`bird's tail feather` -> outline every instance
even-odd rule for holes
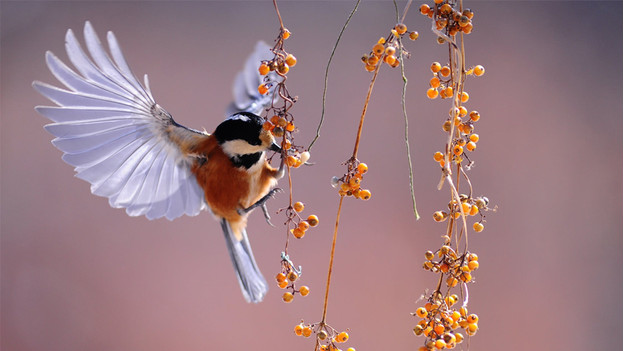
[[[230,225],[225,219],[221,219],[221,224],[230,256],[242,291],[245,298],[248,302],[260,303],[268,290],[267,282],[258,268],[253,255],[245,229],[241,230],[242,240],[239,241],[234,234]]]

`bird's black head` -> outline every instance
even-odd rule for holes
[[[218,126],[213,134],[221,146],[223,150],[237,166],[245,166],[247,169],[260,160],[266,150],[280,151],[279,147],[275,144],[275,140],[270,132],[262,128],[263,122],[262,118],[252,113],[246,112],[240,112],[233,115],[224,121]]]

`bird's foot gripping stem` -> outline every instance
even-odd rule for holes
[[[239,209],[238,212],[241,215],[247,214],[257,207],[261,207],[266,220],[269,225],[274,226],[270,221],[270,216],[267,209],[266,205],[266,201],[271,198],[277,193],[283,190],[280,188],[275,188],[270,190],[267,194],[260,199],[258,201],[247,208],[243,209]]]

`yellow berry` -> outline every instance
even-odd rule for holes
[[[394,28],[397,32],[399,34],[403,34],[407,31],[407,27],[406,25],[402,23],[398,23]]]
[[[467,115],[467,110],[464,106],[460,106],[459,109],[459,117],[463,117]]]
[[[297,212],[302,212],[304,208],[304,204],[301,202],[297,202],[293,205],[293,209]]]
[[[388,55],[394,55],[396,52],[396,48],[393,46],[388,46],[385,50],[385,54]]]
[[[427,251],[425,254],[425,258],[428,260],[432,260],[434,257],[434,253],[431,251]]]
[[[302,335],[305,337],[310,337],[312,333],[312,331],[311,327],[307,326],[305,326],[302,331]]]
[[[470,141],[475,142],[473,143],[477,143],[479,140],[479,135],[477,134],[471,134],[469,137]]]
[[[476,261],[472,261],[468,262],[468,268],[469,266],[470,270],[473,270],[478,269],[479,265],[479,262],[475,260]]]
[[[366,163],[359,163],[357,167],[357,172],[358,172],[362,174],[366,173],[368,171],[368,167]]]
[[[263,76],[269,73],[270,69],[268,65],[264,63],[262,63],[259,67],[259,71],[260,75],[264,75]]]
[[[448,214],[442,211],[436,211],[435,213],[434,211],[433,217],[436,222],[440,222],[445,220],[447,218]]]
[[[317,216],[315,215],[310,215],[307,219],[306,221],[310,224],[310,226],[314,227],[318,225],[319,224],[319,220]]]
[[[412,40],[416,40],[417,39],[419,35],[417,31],[414,31],[409,34],[409,38]]]
[[[364,189],[360,191],[359,196],[362,200],[369,200],[372,194],[371,194],[370,190],[366,189]]]
[[[285,59],[286,64],[291,67],[295,66],[297,62],[297,60],[295,56],[291,54],[288,54]]]
[[[361,181],[361,179],[357,177],[353,177],[349,179],[348,183],[351,189],[355,189],[359,188]]]
[[[285,292],[282,297],[283,301],[287,303],[290,303],[293,299],[294,298],[293,294],[289,292]]]
[[[474,205],[473,204],[470,208],[469,213],[470,216],[472,216],[476,215],[479,211],[479,210],[478,206]],[[472,143],[471,141],[469,144]]]
[[[451,129],[451,122],[452,121],[448,120],[443,123],[443,129],[445,132],[449,132]]]
[[[461,315],[458,311],[453,311],[451,315],[452,320],[455,322],[456,322],[460,319]]]
[[[463,341],[464,337],[461,333],[455,333],[456,342],[459,343],[461,343]]]
[[[303,296],[307,296],[309,294],[310,290],[308,286],[301,286],[299,290],[299,291],[302,297]]]
[[[446,347],[446,342],[442,339],[437,339],[435,342],[435,347],[438,349],[442,349]]]
[[[397,59],[394,55],[388,55],[384,57],[384,62],[385,62],[391,66],[395,64]]]
[[[482,65],[478,65],[474,67],[474,72],[475,76],[480,76],[484,74],[485,72],[485,70],[483,66]]]
[[[427,90],[427,97],[431,99],[435,99],[439,95],[438,90],[432,87]]]
[[[440,71],[442,67],[440,63],[438,62],[433,62],[430,68],[433,73],[436,73]]]
[[[468,324],[468,327],[467,325],[466,330],[467,334],[472,336],[472,335],[476,334],[476,333],[478,329],[478,325],[475,323],[470,323],[472,324]]]
[[[277,70],[280,74],[284,75],[288,73],[289,69],[289,66],[285,63],[283,63],[278,65]]]
[[[477,222],[473,224],[473,228],[475,231],[476,232],[480,232],[484,229],[484,225],[482,223],[478,222]]]
[[[269,89],[266,84],[261,84],[258,86],[258,90],[259,94],[263,95],[267,93]]]

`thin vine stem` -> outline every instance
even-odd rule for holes
[[[324,83],[324,87],[322,97],[322,107],[320,120],[316,132],[315,136],[308,147],[308,150],[311,150],[312,146],[317,140],[320,136],[320,132],[322,125],[324,121],[326,105],[326,99],[328,82],[329,70],[332,61],[336,51],[338,45],[351,19],[358,8],[361,0],[357,0],[355,6],[349,15],[339,34],[337,39],[332,49],[325,71]]]
[[[322,318],[320,323],[323,325],[326,323],[326,319],[328,302],[329,290],[331,279],[335,249],[337,239],[339,223],[342,205],[344,197],[345,196],[341,196],[340,199],[337,212],[335,225],[332,243],[327,279]]]

